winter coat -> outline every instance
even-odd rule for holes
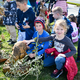
[[[64,20],[66,20],[67,25],[69,28],[67,31],[66,36],[67,36],[71,39],[72,39],[72,35],[71,35],[73,31],[73,28],[69,19],[64,16]]]
[[[47,42],[40,42],[37,47],[38,51],[38,56],[43,54],[45,52],[45,48],[46,50],[49,46],[49,41],[45,41]],[[43,33],[40,35],[39,36],[38,31],[35,31],[34,36],[33,34],[33,38],[35,38],[40,37],[38,38],[44,37],[48,37],[49,35],[49,33],[44,30],[43,29]],[[30,49],[30,50],[27,51],[27,54],[29,54],[33,52],[34,54],[35,51],[36,43],[32,43],[29,45]]]
[[[27,40],[31,39],[35,31],[34,24],[35,17],[35,13],[33,11],[31,7],[24,13],[19,9],[17,11],[17,21],[16,21],[20,27],[20,31],[23,32],[25,31],[26,33],[26,40]],[[26,22],[25,23],[29,25],[31,27],[29,28],[24,29],[22,25],[24,25],[24,22],[25,18],[26,20]]]
[[[16,2],[14,1],[7,2],[7,0],[4,4],[5,11],[4,12],[5,16],[3,18],[3,24],[6,25],[15,25],[16,17],[17,9]]]

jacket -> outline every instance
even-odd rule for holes
[[[7,0],[4,4],[5,12],[4,10],[5,16],[3,16],[3,24],[6,25],[15,25],[16,17],[17,10],[17,6],[15,1],[13,1],[7,2]]]
[[[49,41],[45,41],[47,42],[42,42],[38,43],[37,47],[38,51],[38,56],[43,54],[45,52],[45,48],[46,50],[49,46]],[[33,36],[33,38],[35,38],[40,37],[38,38],[44,37],[48,37],[49,35],[49,33],[44,30],[43,31],[43,32],[40,36],[36,30]],[[34,53],[35,53],[35,51],[36,43],[32,43],[29,45],[30,49],[30,50],[27,51],[27,54]]]
[[[16,21],[20,27],[20,31],[22,32],[25,31],[26,33],[26,40],[27,40],[31,39],[35,31],[34,24],[35,17],[35,13],[33,11],[31,7],[27,10],[27,11],[23,13],[19,8],[17,11],[17,21]],[[22,25],[24,25],[24,19],[26,19],[26,23],[31,27],[29,28],[24,29]]]
[[[67,36],[72,39],[72,36],[71,35],[73,31],[73,28],[69,19],[67,19],[64,15],[64,20],[66,20],[67,25],[69,28],[67,31],[66,36]]]
[[[75,61],[73,57],[73,56],[66,58],[66,61],[64,65],[64,68],[67,72],[67,79],[69,80],[73,80],[78,71],[78,69]],[[45,51],[47,54],[51,54],[49,53],[53,52],[52,56],[53,54],[55,58],[59,55],[57,54],[61,54],[54,48],[48,48],[50,49],[46,49]],[[62,52],[64,54],[71,51],[69,50],[71,49],[66,50],[68,51]]]

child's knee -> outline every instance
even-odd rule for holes
[[[58,62],[62,63],[60,62],[65,62],[65,58],[60,56],[55,58],[55,63],[60,63]]]

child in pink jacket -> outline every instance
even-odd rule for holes
[[[71,22],[72,28],[73,26],[73,31],[71,35],[72,35],[72,39],[73,43],[77,42],[78,40],[78,32],[77,23],[76,25],[77,20],[75,16],[73,15],[75,14],[72,14],[68,16],[68,17]]]

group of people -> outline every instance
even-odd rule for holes
[[[77,67],[77,66],[73,57],[74,54],[76,54],[76,49],[73,44],[73,40],[72,35],[74,35],[74,34],[71,33],[74,31],[73,25],[77,28],[75,23],[76,23],[73,17],[75,16],[70,14],[69,19],[64,16],[67,16],[67,12],[63,11],[62,7],[56,6],[59,0],[53,0],[55,4],[56,5],[51,8],[51,14],[54,16],[52,16],[54,19],[54,25],[52,27],[51,35],[46,31],[45,30],[45,20],[43,16],[41,15],[38,15],[35,13],[36,12],[38,12],[38,14],[40,14],[40,11],[37,11],[36,6],[35,7],[35,11],[34,13],[32,6],[33,7],[34,7],[36,0],[15,0],[17,1],[6,0],[4,4],[5,11],[4,12],[3,23],[6,27],[7,31],[10,33],[10,37],[12,37],[7,41],[11,43],[8,44],[14,44],[16,41],[16,34],[15,25],[18,30],[18,37],[17,42],[19,41],[23,41],[24,43],[30,47],[30,49],[26,50],[27,54],[28,54],[30,59],[36,58],[34,57],[37,56],[42,56],[39,58],[43,59],[43,65],[44,67],[51,66],[55,64],[56,65],[56,69],[52,72],[51,76],[57,78],[63,73],[64,66],[68,70],[66,71],[73,70],[74,73],[72,73],[73,76],[71,80],[73,80],[74,76],[76,75],[78,70]],[[78,54],[77,62],[78,61],[80,61],[80,46],[79,48],[80,42],[80,37],[79,37]],[[38,49],[38,53],[35,53],[35,50],[36,42],[38,42],[37,49]],[[80,25],[80,14],[79,12],[78,21],[77,20],[79,27]],[[76,34],[77,36],[77,40],[74,40],[74,42],[78,41],[78,31],[77,33],[75,32],[75,36]],[[39,0],[38,3],[40,4],[39,2],[39,1],[44,3],[46,2],[43,0]],[[46,12],[43,14],[46,14],[49,9],[47,10],[42,10]],[[70,64],[70,60],[72,60],[74,64]],[[40,8],[42,7],[40,6],[39,9],[43,9],[44,7]],[[69,79],[71,75],[70,76],[71,72],[68,76]],[[64,2],[67,0],[63,0]],[[45,5],[46,4],[42,5],[45,6]],[[71,23],[72,23],[74,24],[72,25]],[[68,65],[67,63],[68,60]],[[49,5],[50,7],[50,4]],[[67,7],[67,4],[66,5]]]

